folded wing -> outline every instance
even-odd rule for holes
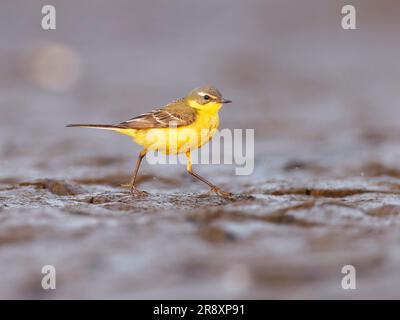
[[[117,125],[119,128],[133,129],[165,128],[170,127],[177,127],[186,126],[191,124],[195,121],[196,117],[196,110],[187,106],[183,105],[177,104],[172,104],[162,109],[158,109],[138,116]]]

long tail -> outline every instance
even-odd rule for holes
[[[118,131],[122,129],[127,129],[123,127],[116,125],[110,125],[92,124],[70,124],[65,127],[72,127],[89,128],[93,128],[98,129],[109,130]]]

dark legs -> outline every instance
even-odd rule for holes
[[[188,151],[186,151],[187,165],[187,170],[189,174],[201,181],[207,184],[211,189],[212,190],[209,191],[214,192],[218,195],[223,197],[227,197],[231,196],[231,194],[223,191],[219,188],[210,182],[193,171],[192,166],[192,164],[190,150]]]
[[[222,191],[222,190],[210,182],[193,171],[190,151],[186,151],[187,165],[187,170],[189,174],[206,184],[211,188],[210,192],[213,192],[220,196],[225,197],[229,197],[233,196],[230,193]],[[142,150],[139,155],[136,164],[135,168],[133,172],[131,181],[129,185],[132,195],[137,196],[142,196],[147,194],[146,192],[138,190],[136,186],[136,181],[138,173],[141,163],[147,152],[147,150]]]
[[[137,189],[135,184],[140,165],[143,159],[147,152],[146,150],[142,150],[140,153],[138,158],[136,164],[132,177],[131,181],[129,185],[131,192],[134,195],[145,195],[146,193]]]

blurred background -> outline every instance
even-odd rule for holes
[[[341,26],[341,8],[347,1],[287,0],[250,1],[212,0],[193,1],[175,0],[126,1],[120,0],[43,1],[3,0],[0,5],[0,226],[0,298],[97,298],[250,298],[375,297],[371,290],[385,297],[399,297],[397,289],[391,286],[399,260],[397,229],[400,143],[399,104],[400,3],[396,1],[353,0],[357,15],[357,30],[343,30]],[[68,123],[117,123],[185,95],[190,89],[205,84],[213,85],[234,102],[221,110],[221,128],[255,128],[255,172],[252,176],[236,177],[233,166],[199,166],[204,176],[232,191],[252,194],[257,200],[227,204],[218,200],[190,200],[181,191],[200,192],[205,188],[187,177],[183,166],[143,166],[145,190],[161,195],[138,202],[117,199],[113,194],[124,191],[117,186],[127,179],[140,149],[128,139],[111,133],[65,128]],[[325,203],[311,209],[301,207],[295,224],[259,221],[254,216],[267,216],[288,206],[308,203],[309,197],[283,191],[312,186],[320,187],[372,193],[371,198],[346,198],[349,194],[332,194],[341,204],[326,211]],[[346,296],[340,285],[340,265],[347,264],[351,256],[365,272],[364,287]],[[56,264],[61,283],[55,293],[44,292],[40,287],[41,265]],[[56,30],[43,31],[41,7],[50,3],[56,7]],[[232,211],[253,215],[240,218],[242,223],[232,225]],[[216,222],[202,216],[211,208],[222,217]],[[304,230],[301,218],[324,226]],[[341,208],[350,203],[352,211]],[[102,199],[93,200],[93,193]]]

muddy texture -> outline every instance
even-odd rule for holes
[[[54,1],[59,19],[57,31],[40,30],[40,1],[2,1],[0,12],[1,33],[0,61],[0,298],[64,299],[69,298],[184,298],[309,299],[400,298],[399,280],[400,260],[400,102],[398,86],[400,44],[398,38],[400,5],[392,1],[353,1],[358,13],[358,31],[343,31],[340,26],[340,1],[247,1],[155,2],[113,1],[81,1],[75,8],[72,1]],[[234,195],[230,200],[207,194],[208,188],[186,174],[186,165],[150,165],[144,161],[138,182],[148,196],[135,199],[123,185],[128,182],[140,148],[125,137],[108,132],[66,128],[65,124],[77,122],[115,123],[149,110],[183,94],[191,88],[206,83],[214,84],[234,103],[221,110],[221,128],[255,128],[255,170],[250,176],[235,176],[235,165],[193,165],[200,174]],[[54,265],[57,273],[57,290],[43,290],[41,269],[44,265]],[[346,264],[356,267],[356,290],[342,290],[342,270]],[[187,12],[204,12],[207,6],[215,8],[204,15],[188,15]]]

